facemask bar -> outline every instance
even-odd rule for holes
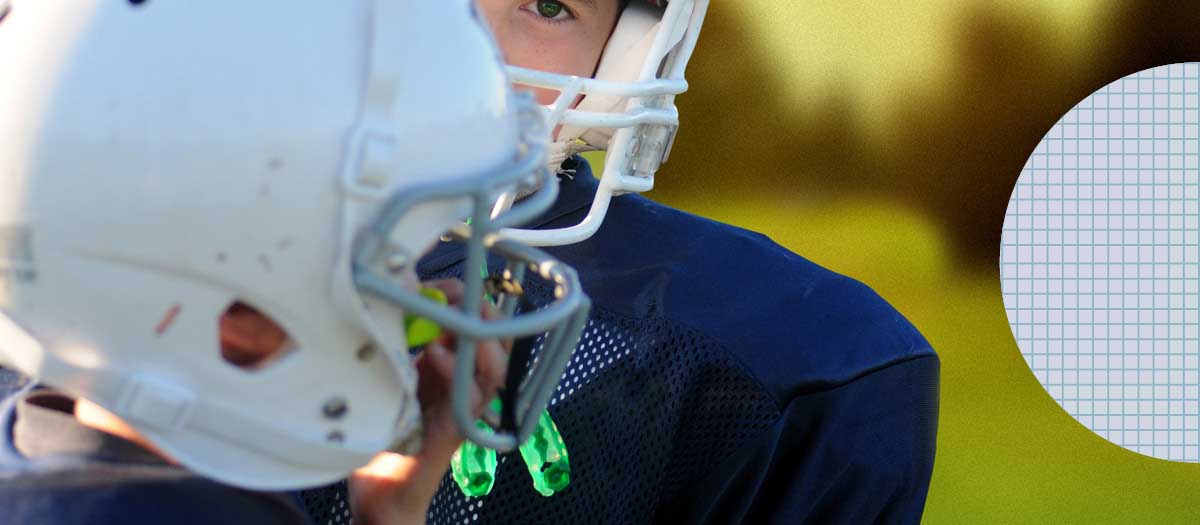
[[[557,196],[557,180],[544,163],[544,144],[535,141],[536,146],[527,147],[513,165],[465,179],[425,185],[395,193],[381,206],[381,212],[355,239],[352,275],[357,289],[392,303],[406,312],[426,317],[457,334],[458,343],[452,404],[455,420],[464,436],[482,446],[503,451],[512,450],[529,437],[563,373],[581,333],[590,308],[574,270],[536,249],[499,238],[493,232],[504,226],[526,222],[545,210]],[[464,278],[466,289],[461,311],[428,300],[388,276],[389,234],[411,209],[423,202],[466,196],[472,200],[471,226],[463,225],[451,232],[468,246]],[[498,429],[494,434],[477,429],[469,402],[475,374],[475,346],[480,339],[533,337],[547,333],[537,362],[521,385],[506,385],[517,390],[515,429]],[[538,310],[497,321],[485,321],[480,314],[484,292],[483,279],[476,270],[485,267],[488,250],[505,259],[507,268],[514,277],[523,277],[530,271],[554,286],[554,302]],[[530,173],[536,173],[541,190],[494,219],[491,214],[496,195],[528,178]],[[511,314],[513,298],[504,298],[500,307]]]
[[[678,113],[674,103],[675,96],[686,91],[685,69],[695,48],[710,0],[673,0],[668,4],[648,57],[666,56],[662,63],[650,59],[644,63],[637,82],[616,82],[582,78],[511,66],[507,69],[515,84],[558,90],[560,94],[552,105],[545,108],[551,130],[563,125],[587,128],[609,128],[617,130],[610,141],[605,168],[589,213],[579,224],[565,228],[542,230],[507,228],[500,233],[506,238],[534,246],[556,246],[581,242],[595,233],[602,222],[613,196],[648,191],[653,188],[655,172],[668,156],[678,124]],[[604,113],[569,109],[580,94],[617,96],[629,99],[624,113]],[[675,30],[686,18],[687,24],[681,39]]]

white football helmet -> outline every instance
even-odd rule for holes
[[[516,84],[557,90],[559,95],[553,104],[544,108],[552,130],[562,125],[554,139],[549,162],[554,169],[570,155],[589,150],[607,150],[606,164],[590,212],[577,226],[549,230],[505,229],[504,237],[537,246],[565,245],[585,240],[597,231],[606,213],[611,197],[625,193],[649,191],[653,186],[655,173],[668,157],[679,122],[674,96],[686,91],[685,69],[693,53],[709,4],[709,0],[632,0],[622,13],[602,55],[593,79],[509,66],[509,72]],[[507,196],[501,205],[511,201],[513,196]],[[572,107],[581,94],[583,99]]]
[[[472,0],[319,2],[310,0],[208,1],[14,0],[0,28],[0,362],[65,392],[96,402],[128,422],[158,447],[193,470],[228,483],[255,489],[298,488],[336,481],[383,450],[413,452],[419,445],[419,409],[403,320],[405,312],[430,318],[459,336],[453,412],[465,435],[486,446],[510,450],[533,431],[576,343],[590,306],[572,269],[527,246],[497,239],[499,229],[536,217],[555,199],[556,179],[545,166],[544,123],[533,100],[515,96],[489,33],[476,14]],[[473,384],[476,339],[544,336],[545,343],[527,378],[514,391],[515,416],[494,433],[476,429],[467,396]],[[272,318],[289,335],[286,355],[253,370],[221,358],[217,319],[232,305],[245,304]],[[485,285],[480,273],[489,251],[504,258],[512,279],[540,279],[555,289],[555,301],[541,309],[489,322],[480,317]],[[413,265],[447,231],[467,244],[466,296],[459,308],[443,306],[418,294]],[[549,189],[494,218],[490,212],[499,195],[525,184]]]

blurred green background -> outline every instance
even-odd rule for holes
[[[1167,462],[1125,451],[1078,424],[1051,399],[1024,364],[1007,324],[998,279],[999,238],[1007,200],[1029,153],[1058,118],[1091,92],[1120,77],[1155,65],[1200,60],[1200,2],[915,0],[907,2],[715,0],[689,74],[692,90],[678,100],[684,121],[671,160],[660,173],[652,198],[688,211],[759,231],[815,262],[868,283],[919,327],[943,358],[942,401],[937,460],[925,515],[925,523],[1192,523],[1200,521],[1200,465]]]

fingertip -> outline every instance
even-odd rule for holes
[[[454,346],[456,339],[454,335],[450,331],[444,330],[436,337],[435,342],[443,346],[444,349],[448,349]]]
[[[480,350],[477,354],[477,381],[485,394],[497,389],[503,384],[507,370],[507,361],[504,357],[503,348],[497,343],[493,341],[481,346]]]
[[[460,280],[454,279],[440,279],[436,280],[424,282],[421,284],[426,287],[436,288],[444,293],[447,299],[450,304],[460,304],[464,298],[465,292],[464,284]]]
[[[455,363],[452,355],[446,347],[436,342],[429,344],[426,350],[430,364],[439,375],[448,379],[453,377]]]

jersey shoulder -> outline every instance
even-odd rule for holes
[[[853,380],[871,371],[910,359],[935,356],[927,341],[900,313],[865,284],[822,267],[782,247],[764,235],[683,212],[632,194],[614,199],[604,223],[597,234],[586,242],[556,249],[555,254],[578,270],[584,287],[597,306],[637,318],[659,317],[698,331],[722,344],[780,400]],[[565,217],[559,220],[567,223],[580,217]]]

